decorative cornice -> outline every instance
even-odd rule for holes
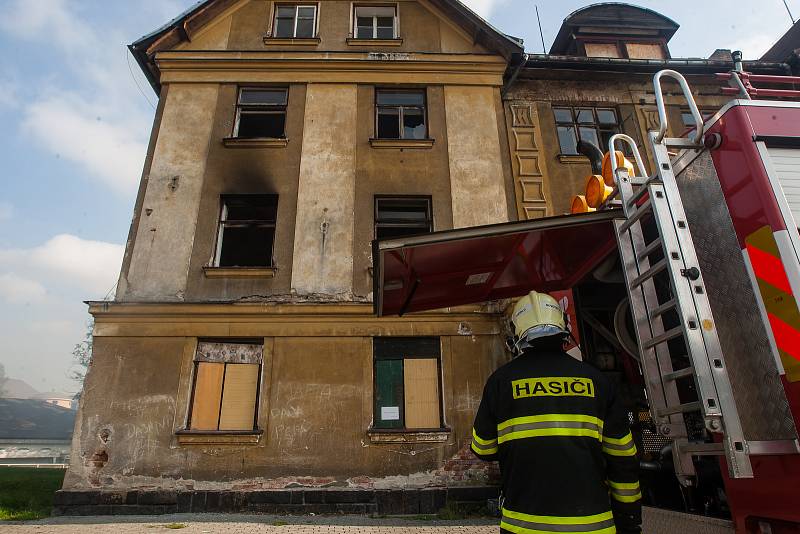
[[[157,53],[156,60],[163,83],[195,82],[220,83],[249,83],[267,82],[302,83],[306,82],[327,83],[424,83],[501,86],[506,64],[499,56],[479,54],[442,54],[387,52],[250,51],[193,51],[184,50]]]

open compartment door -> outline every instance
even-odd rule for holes
[[[404,238],[373,241],[374,291],[374,311],[379,316],[397,315],[520,296],[532,290],[549,291],[569,288],[578,282],[617,246],[612,220],[623,217],[618,209],[583,214],[562,216],[445,231]]]

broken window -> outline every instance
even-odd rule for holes
[[[431,201],[430,197],[387,197],[375,196],[375,239],[394,238],[432,232],[433,228]]]
[[[354,6],[354,37],[358,39],[393,39],[397,37],[397,11],[395,5],[386,5],[382,6]]]
[[[316,36],[317,12],[317,5],[285,5],[277,4],[275,12],[275,17],[272,35],[275,38],[312,38]]]
[[[425,90],[396,90],[378,89],[376,93],[376,135],[378,139],[427,139],[425,95]]]
[[[439,429],[443,426],[440,396],[440,378],[441,374],[439,338],[387,337],[373,338],[374,363],[374,428],[392,429],[429,430]]]
[[[223,195],[215,262],[215,267],[272,267],[278,196],[274,195]]]
[[[561,155],[578,155],[577,143],[582,140],[593,144],[604,152],[608,152],[608,142],[613,135],[619,132],[618,116],[616,110],[609,108],[575,107],[554,107],[553,109]]]
[[[288,88],[240,88],[237,106],[237,113],[234,132],[234,137],[241,138],[285,138],[286,113],[288,93]]]
[[[191,430],[204,431],[251,431],[257,429],[257,405],[263,348],[262,344],[255,342],[241,342],[235,343],[202,341],[198,343],[194,361],[195,371],[187,428]]]

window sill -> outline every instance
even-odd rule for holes
[[[372,148],[385,149],[430,149],[434,146],[435,139],[383,139],[371,138],[369,141]]]
[[[206,278],[272,278],[276,275],[277,267],[218,267],[204,266],[203,270]]]
[[[232,148],[285,148],[288,144],[288,138],[247,138],[229,137],[222,140],[225,147]]]
[[[266,45],[276,45],[274,46],[282,45],[305,46],[317,46],[321,41],[320,37],[308,38],[284,38],[264,37],[262,42]]]
[[[183,445],[206,445],[215,444],[219,445],[232,444],[236,445],[249,444],[258,444],[263,436],[263,430],[245,431],[205,431],[181,430],[176,432],[178,444]]]
[[[587,156],[581,155],[569,155],[559,154],[558,157],[559,162],[565,164],[591,164]]]
[[[447,428],[411,430],[405,429],[382,429],[370,428],[367,433],[371,443],[389,443],[393,444],[402,443],[447,442],[450,436],[451,429]]]
[[[347,38],[346,41],[347,45],[352,46],[363,46],[386,47],[400,47],[403,43],[403,38],[389,39],[374,39],[352,38]]]

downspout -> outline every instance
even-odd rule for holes
[[[506,93],[517,78],[522,69],[526,65],[528,58],[528,54],[524,53],[521,60],[506,83],[503,86],[501,90],[501,99],[505,98]]]

